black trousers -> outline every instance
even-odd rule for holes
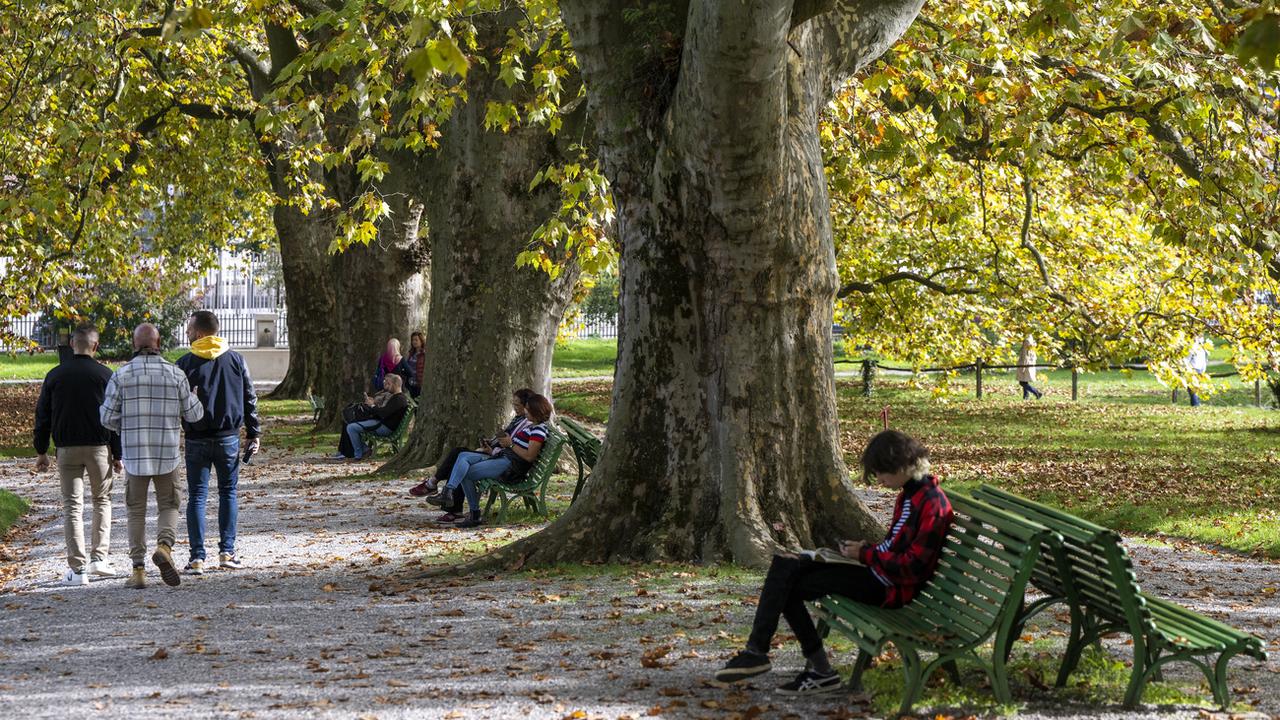
[[[471,452],[472,448],[456,447],[449,451],[444,458],[437,466],[434,477],[441,490],[450,477],[459,455],[463,452]],[[455,501],[451,507],[441,507],[446,512],[458,513],[462,512],[464,497],[460,487],[455,494]]]
[[[885,598],[885,586],[865,566],[816,562],[807,558],[775,555],[762,588],[750,636],[747,645],[752,651],[767,654],[780,617],[785,617],[800,644],[803,654],[808,656],[822,649],[822,641],[804,603],[827,595],[836,594],[867,604],[881,605]]]

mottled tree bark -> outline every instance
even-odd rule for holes
[[[511,391],[526,386],[550,396],[550,362],[557,331],[579,274],[576,262],[566,263],[556,279],[535,268],[516,268],[516,255],[528,246],[532,232],[555,213],[560,195],[549,189],[528,190],[533,176],[547,165],[565,160],[558,140],[540,127],[518,127],[507,133],[483,127],[487,102],[510,99],[510,92],[492,70],[476,64],[467,75],[468,99],[444,126],[439,152],[424,160],[423,192],[431,231],[433,291],[430,304],[426,366],[419,414],[408,445],[387,467],[401,471],[433,463],[453,446],[475,446],[480,435],[489,435],[509,417]],[[512,18],[500,14],[487,26],[481,42],[495,48]]]
[[[339,423],[342,406],[361,400],[364,392],[370,391],[377,360],[390,337],[397,337],[406,350],[412,330],[424,328],[426,307],[430,292],[429,272],[430,253],[427,241],[421,232],[422,210],[417,182],[420,171],[418,159],[410,155],[397,155],[389,159],[390,172],[378,188],[391,208],[390,216],[379,225],[377,239],[368,246],[355,245],[332,257],[332,272],[335,279],[335,313],[336,332],[323,340],[332,368],[324,394],[327,402],[319,421],[321,427],[336,427]],[[338,197],[343,197],[342,180],[330,180],[327,184]]]
[[[307,215],[290,205],[279,202],[273,211],[273,220],[279,241],[282,264],[282,272],[289,311],[289,366],[284,378],[268,396],[273,399],[304,399],[312,392],[323,392],[330,364],[328,341],[335,333],[332,269],[327,251],[335,230],[326,214]]]
[[[612,409],[601,458],[580,500],[552,526],[491,556],[479,564],[628,559],[734,560],[760,566],[780,544],[811,546],[841,537],[871,538],[880,528],[853,494],[840,451],[830,329],[837,282],[828,201],[817,129],[818,116],[837,85],[899,37],[919,11],[920,2],[802,2],[771,0],[640,3],[621,0],[563,0],[562,8],[580,60],[617,209],[617,236],[622,244],[620,339]]]

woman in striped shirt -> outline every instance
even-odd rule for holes
[[[497,454],[463,453],[458,455],[444,493],[451,495],[460,487],[468,503],[469,515],[458,519],[457,526],[466,528],[475,527],[481,524],[479,500],[476,484],[479,480],[499,477],[506,473],[520,477],[527,473],[536,460],[548,436],[546,423],[550,420],[553,410],[551,402],[543,395],[534,395],[525,403],[526,415],[529,422],[511,435],[502,435],[497,438]]]

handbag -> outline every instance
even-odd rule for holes
[[[352,403],[344,408],[342,412],[342,418],[345,423],[350,423],[373,419],[372,408],[362,403]]]

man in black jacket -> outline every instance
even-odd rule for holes
[[[204,573],[205,551],[204,547],[205,511],[211,466],[217,473],[219,502],[219,561],[222,568],[240,568],[241,564],[235,550],[238,509],[237,488],[240,463],[240,427],[244,425],[247,442],[246,451],[256,452],[259,446],[260,424],[256,406],[257,398],[249,372],[242,356],[230,349],[226,340],[218,336],[219,322],[213,312],[201,310],[193,313],[186,330],[192,349],[175,363],[186,375],[206,411],[203,419],[195,423],[184,423],[189,496],[186,516],[190,548],[190,561],[186,568],[189,573],[198,575]]]
[[[99,332],[91,325],[83,325],[75,330],[70,341],[74,355],[50,371],[45,377],[37,404],[34,437],[37,471],[45,471],[51,466],[47,453],[51,437],[57,448],[57,464],[61,482],[68,567],[63,582],[70,585],[86,585],[90,574],[110,578],[117,574],[107,558],[109,554],[113,473],[122,473],[120,437],[101,425],[99,411],[112,372],[93,358],[98,348]],[[83,477],[88,474],[92,504],[92,545],[87,569],[83,525]]]

